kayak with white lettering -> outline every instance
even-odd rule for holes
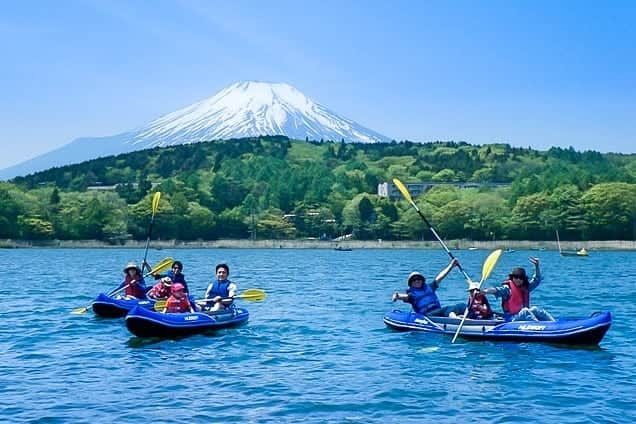
[[[233,307],[214,313],[195,312],[191,313],[162,313],[153,311],[137,305],[127,314],[125,320],[126,326],[131,333],[138,337],[154,337],[175,338],[215,330],[243,325],[249,320],[249,312],[243,308]]]
[[[115,318],[125,317],[128,312],[136,306],[140,306],[147,309],[153,309],[156,300],[148,299],[127,299],[116,297],[112,297],[106,294],[100,293],[93,303],[92,308],[95,314],[102,317]]]
[[[478,320],[466,319],[460,331],[459,336],[465,339],[476,340],[493,340],[523,342],[543,342],[576,345],[598,345],[610,327],[612,319],[610,311],[602,312],[596,312],[585,318],[561,318],[554,321],[506,321],[502,319],[488,320]],[[384,315],[384,322],[390,328],[401,331],[421,331],[454,335],[461,321],[461,317],[457,318],[443,317],[430,317],[419,314],[395,310]]]

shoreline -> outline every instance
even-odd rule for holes
[[[327,240],[237,240],[225,239],[210,241],[194,241],[160,240],[151,241],[150,247],[155,250],[168,249],[198,249],[202,248],[213,249],[233,248],[240,249],[324,249],[350,250],[359,249],[440,249],[438,240],[416,241],[358,240],[335,241]],[[0,248],[66,248],[89,249],[102,248],[106,249],[119,248],[145,248],[146,241],[128,241],[122,244],[111,244],[96,240],[84,240],[80,241],[60,240],[38,241],[3,239],[0,242]],[[450,250],[493,250],[499,248],[506,250],[539,250],[558,251],[556,241],[536,241],[518,240],[486,241],[456,240],[444,240]],[[595,241],[591,240],[582,242],[568,241],[561,241],[562,249],[566,251],[573,251],[583,248],[587,250],[636,250],[636,241],[612,240],[605,241],[601,240]]]

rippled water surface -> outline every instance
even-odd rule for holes
[[[599,347],[577,348],[539,344],[451,341],[449,336],[394,332],[386,328],[381,318],[388,310],[409,306],[389,302],[392,291],[405,289],[405,276],[417,269],[431,279],[449,260],[442,250],[172,250],[150,251],[151,263],[170,255],[183,261],[190,289],[201,296],[219,261],[229,262],[232,277],[241,289],[260,288],[268,292],[266,302],[241,302],[251,313],[249,324],[240,328],[175,340],[136,339],[127,331],[123,319],[99,319],[92,314],[74,315],[69,311],[89,304],[98,293],[111,290],[120,282],[124,263],[143,258],[143,250],[27,249],[0,251],[3,268],[0,343],[0,421],[7,422],[334,422],[548,422],[632,422],[636,420],[636,355],[634,322],[636,293],[635,252],[592,252],[589,258],[562,258],[550,251],[520,251],[503,254],[486,287],[500,282],[514,265],[530,266],[528,256],[539,255],[546,280],[533,295],[533,304],[544,306],[556,316],[587,316],[596,310],[611,310],[615,321]],[[464,301],[466,284],[461,274],[453,270],[438,292],[443,304]],[[456,251],[456,255],[472,278],[478,279],[488,251]]]

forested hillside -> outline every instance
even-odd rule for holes
[[[414,200],[444,238],[553,240],[555,228],[563,239],[634,239],[636,231],[636,155],[603,154],[556,148],[543,152],[500,144],[477,146],[455,142],[370,144],[293,141],[281,136],[237,140],[219,141],[145,150],[53,169],[0,184],[0,238],[47,239],[96,239],[118,244],[130,238],[142,240],[147,236],[152,191],[161,191],[162,197],[152,236],[163,239],[210,240],[221,238],[332,238],[352,232],[357,239],[412,239],[431,238],[421,220],[404,200],[377,197],[377,185],[396,177],[405,182],[494,182],[511,184],[500,188],[460,189],[453,186],[437,186]]]

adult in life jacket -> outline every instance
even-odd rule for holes
[[[480,291],[480,284],[476,282],[471,281],[469,285],[468,312],[467,318],[479,320],[488,319],[492,319],[494,315],[487,298],[485,294]]]
[[[194,309],[187,296],[184,290],[184,286],[180,283],[176,283],[171,286],[171,296],[167,299],[165,308],[163,310],[164,313],[178,313],[189,312],[193,313]]]
[[[215,267],[216,275],[216,280],[210,283],[205,293],[206,304],[203,306],[203,310],[212,312],[221,310],[229,307],[232,305],[234,296],[237,294],[238,289],[236,284],[228,279],[229,275],[229,266],[224,263],[220,263]]]
[[[507,280],[499,287],[494,287],[483,290],[483,293],[494,295],[502,300],[502,307],[505,319],[511,321],[553,321],[555,320],[545,309],[534,306],[530,307],[530,293],[538,287],[542,280],[539,265],[539,259],[531,256],[530,261],[534,267],[534,274],[531,280],[528,279],[525,269],[521,267],[515,267],[509,275]]]
[[[168,298],[171,294],[171,290],[172,280],[168,277],[162,277],[160,281],[153,286],[147,293],[147,296],[152,299],[164,299]]]
[[[124,281],[118,286],[117,290],[124,289],[124,293],[122,297],[126,299],[145,299],[147,290],[142,272],[135,262],[129,262],[123,270],[125,277]]]
[[[165,277],[169,277],[172,283],[181,283],[184,287],[185,294],[189,294],[189,290],[185,278],[185,276],[182,271],[183,270],[183,266],[182,262],[177,260],[172,263],[171,268],[166,274],[161,274],[157,273],[153,274],[155,279],[160,279]]]
[[[418,272],[413,272],[408,276],[407,283],[409,287],[405,293],[394,292],[392,296],[392,301],[401,300],[412,305],[414,312],[424,315],[433,316],[455,316],[464,312],[465,308],[465,303],[460,303],[450,306],[442,307],[436,293],[440,283],[459,262],[454,257],[449,264],[441,271],[430,284],[427,284],[424,276]]]

